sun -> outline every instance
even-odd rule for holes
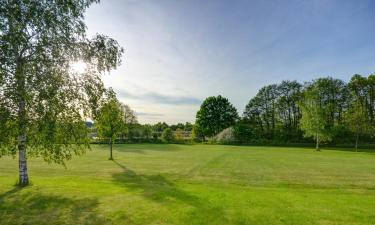
[[[74,62],[71,64],[71,68],[73,72],[81,74],[84,73],[87,67],[86,63],[85,63],[82,61],[76,61],[78,62]]]

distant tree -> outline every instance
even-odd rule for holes
[[[367,119],[365,108],[363,106],[359,101],[353,101],[350,108],[345,112],[345,116],[344,116],[346,124],[348,129],[355,134],[355,150],[358,151],[358,147],[359,141],[360,136],[366,134],[370,131],[369,122]]]
[[[170,126],[166,123],[164,122],[158,122],[157,124],[153,125],[153,128],[155,132],[159,135],[161,135],[161,134],[163,131],[164,130]]]
[[[174,135],[172,130],[170,129],[172,128],[167,128],[163,130],[162,135],[162,140],[167,143],[170,143],[174,141]]]
[[[124,125],[120,135],[123,139],[128,136],[131,129],[133,129],[138,122],[137,117],[135,111],[131,109],[128,105],[121,103],[120,102],[120,106],[123,116],[123,123]]]
[[[203,135],[206,136],[212,137],[217,134],[224,129],[229,127],[235,124],[235,123],[238,118],[238,114],[236,108],[230,103],[228,99],[223,97],[220,95],[215,97],[216,96],[209,97],[205,99],[196,115],[196,123],[200,130]]]
[[[94,105],[100,94],[99,87],[103,86],[100,77],[101,73],[112,69],[119,65],[123,51],[116,41],[103,35],[97,35],[91,40],[86,37],[86,27],[84,21],[85,10],[92,4],[100,1],[94,0],[54,1],[32,1],[9,0],[1,1],[0,8],[0,119],[1,138],[0,154],[10,154],[15,156],[18,149],[19,161],[19,185],[23,186],[29,183],[27,167],[27,149],[29,156],[42,156],[46,161],[64,164],[64,160],[71,159],[72,153],[82,154],[89,146],[84,118],[90,116],[90,106]],[[82,60],[88,66],[83,74],[78,74],[71,69],[72,62]]]
[[[193,124],[189,123],[191,122],[186,122],[184,128],[185,131],[192,131],[193,128]]]
[[[368,90],[369,96],[368,94],[367,105],[370,123],[370,129],[371,129],[373,134],[375,134],[375,74],[371,74],[373,75],[368,76],[367,80]]]
[[[158,134],[157,133],[153,133],[152,136],[154,142],[157,142],[158,140]]]
[[[264,87],[260,89],[255,97],[250,100],[245,109],[244,113],[244,117],[255,126],[257,126],[253,128],[259,133],[262,138],[271,139],[275,137],[278,120],[276,113],[276,105],[277,99],[279,95],[277,85],[273,84],[274,85],[269,85]]]
[[[180,129],[184,130],[184,124],[183,123],[179,123],[175,125],[171,125],[170,128],[174,131],[178,130],[176,129]]]
[[[282,83],[277,86],[278,94],[276,105],[277,120],[279,121],[282,129],[278,131],[281,135],[284,141],[298,141],[302,137],[302,133],[300,129],[299,124],[301,116],[300,107],[299,109],[298,103],[301,99],[302,95],[302,85],[296,81],[282,81]]]
[[[184,141],[184,130],[180,128],[177,128],[175,132],[174,131],[174,136],[176,141],[180,142]]]
[[[233,126],[234,136],[235,134],[235,139],[239,141],[241,143],[249,143],[253,140],[251,140],[254,136],[251,124],[246,118],[242,118]]]
[[[299,125],[301,115],[298,103],[301,97],[302,85],[295,81],[284,81],[280,84],[267,85],[259,90],[255,97],[252,98],[246,106],[244,112],[244,117],[249,124],[248,125],[252,127],[254,140],[255,139],[278,140],[282,142],[297,141],[301,138],[302,134]]]
[[[316,150],[320,151],[319,145],[321,141],[330,140],[331,136],[330,130],[328,128],[328,123],[326,119],[326,114],[327,108],[322,102],[322,98],[321,93],[316,83],[314,83],[307,87],[303,94],[303,98],[300,103],[300,107],[302,112],[301,125],[302,131],[303,129],[305,137],[313,137],[316,142]]]
[[[151,125],[147,124],[145,125],[143,125],[143,137],[147,139],[148,140],[152,137],[152,133],[153,133]]]
[[[116,138],[121,132],[124,126],[123,118],[124,118],[123,112],[121,109],[120,103],[115,99],[111,98],[103,104],[99,110],[98,115],[96,121],[95,121],[99,136],[108,140],[108,143],[110,147],[109,151],[110,155],[109,156],[109,160],[113,160],[113,153],[112,155],[113,144]]]
[[[355,149],[357,152],[358,148],[359,139],[361,135],[371,134],[371,119],[369,116],[370,114],[367,107],[366,107],[370,89],[369,87],[367,78],[357,74],[352,77],[352,79],[348,85],[350,90],[351,97],[351,101],[349,109],[345,113],[345,120],[346,124],[350,131],[354,133],[356,137],[355,138]]]
[[[138,120],[135,111],[131,109],[128,105],[121,103],[120,104],[121,109],[123,112],[124,117],[123,119],[125,124],[129,125],[133,124],[137,124],[138,122]]]
[[[200,141],[204,140],[204,135],[203,135],[201,130],[197,124],[194,124],[192,130],[190,134],[190,137],[189,137],[191,141]]]

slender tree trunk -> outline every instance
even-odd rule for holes
[[[25,102],[23,101],[19,103],[19,109],[18,113],[19,119],[19,133],[18,137],[19,163],[19,185],[21,186],[25,186],[29,184],[29,181],[27,169],[26,148],[26,135],[25,106]]]
[[[24,66],[20,62],[16,70],[17,86],[17,91],[19,96],[18,111],[18,139],[19,161],[19,186],[25,186],[29,184],[29,181],[27,169],[26,144],[26,126],[27,120],[26,116],[25,83],[25,79],[22,68]]]
[[[359,136],[359,132],[357,132],[356,137],[355,148],[356,152],[358,152],[358,148]]]
[[[110,138],[110,144],[109,142],[110,148],[110,155],[109,160],[113,160],[112,150],[113,146],[112,140]]]
[[[316,151],[320,151],[319,144],[319,136],[317,132],[316,137]]]

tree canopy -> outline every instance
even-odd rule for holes
[[[196,123],[199,128],[201,132],[204,136],[212,137],[220,132],[224,129],[234,125],[238,118],[238,114],[236,108],[230,103],[228,99],[219,95],[217,96],[212,96],[205,99],[196,115]]]
[[[121,103],[113,96],[110,96],[107,101],[103,103],[98,112],[98,115],[95,121],[95,125],[98,131],[99,137],[107,139],[110,146],[110,154],[109,159],[111,160],[113,159],[112,148],[113,145],[117,136],[121,133],[125,126],[124,117],[124,112],[121,107]]]

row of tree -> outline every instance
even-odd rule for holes
[[[343,143],[354,142],[357,150],[359,139],[368,142],[374,141],[375,125],[375,75],[368,76],[354,75],[349,83],[329,77],[321,78],[301,84],[296,81],[284,81],[279,84],[274,84],[263,87],[258,92],[247,104],[242,117],[239,117],[236,109],[227,99],[221,96],[206,98],[196,116],[196,123],[194,129],[197,135],[203,139],[213,137],[226,128],[233,127],[237,142],[248,143],[291,143],[316,141],[316,148],[319,149],[319,142]]]

